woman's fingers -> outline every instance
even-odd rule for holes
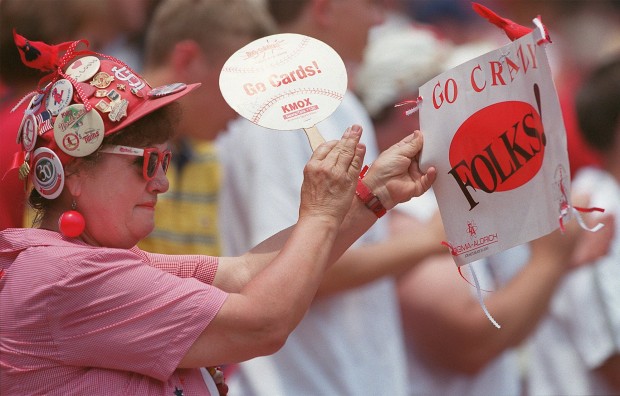
[[[342,219],[350,205],[358,176],[362,165],[365,152],[365,146],[359,143],[362,130],[358,125],[347,129],[339,141],[332,141],[321,144],[314,152],[304,171],[304,182],[302,186],[302,206],[299,213],[309,213],[329,215]]]
[[[329,172],[345,172],[348,174],[353,174],[356,178],[361,168],[365,151],[365,147],[359,143],[362,131],[362,128],[358,125],[354,125],[346,129],[342,137],[339,141],[329,141],[321,144],[314,152],[311,161],[319,161],[322,167],[331,171]]]
[[[317,160],[321,161],[324,160],[331,151],[336,145],[339,142],[335,140],[331,141],[327,141],[320,144],[314,151],[311,159],[313,160]]]
[[[342,145],[340,152],[336,153],[336,158],[335,167],[342,167],[347,173],[350,180],[357,180],[362,167],[365,150],[365,146],[359,143],[362,132],[362,127],[358,125],[354,125],[346,130],[341,141]]]

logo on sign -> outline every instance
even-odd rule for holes
[[[472,209],[479,204],[476,197],[480,192],[491,193],[516,189],[530,181],[542,167],[546,143],[546,138],[540,112],[528,103],[516,101],[508,101],[490,105],[476,112],[461,125],[452,139],[449,156],[451,168],[448,173],[452,176]],[[539,104],[539,95],[535,95]]]

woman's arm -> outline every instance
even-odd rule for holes
[[[243,269],[252,276],[238,293],[231,293],[216,316],[190,349],[182,361],[179,367],[198,367],[244,360],[255,356],[272,353],[282,346],[288,335],[300,320],[310,304],[325,268],[339,228],[350,206],[356,180],[362,165],[365,147],[358,144],[362,129],[358,127],[346,131],[340,142],[328,142],[317,148],[304,170],[299,220],[294,227],[269,239],[251,252],[238,259],[222,259],[221,267],[234,271]],[[221,283],[222,274],[217,274],[215,284]]]
[[[378,243],[352,251],[346,251],[350,245],[368,230],[378,218],[354,195],[350,209],[339,231],[332,257],[334,259],[343,256],[330,271],[330,280],[326,279],[321,287],[321,294],[328,294],[368,282],[384,275],[398,273],[409,266],[410,259],[416,259],[437,250],[436,246],[430,247],[431,243],[422,242],[412,249],[404,237],[385,244]],[[395,204],[407,201],[412,197],[421,195],[429,189],[435,177],[435,171],[432,167],[426,175],[420,171],[416,158],[423,145],[423,135],[417,131],[382,153],[369,170],[364,180],[371,190],[377,194],[386,208],[391,209]],[[238,291],[268,264],[277,254],[290,234],[293,227],[289,227],[263,242],[240,258],[221,258],[214,284],[224,290],[232,292]],[[399,250],[388,255],[389,261],[381,264],[374,258],[388,250],[392,251],[393,247]],[[443,232],[438,216],[432,228],[435,235]],[[356,266],[357,276],[347,278],[346,273],[353,270],[357,263],[361,265]]]
[[[195,343],[181,363],[180,367],[191,367],[236,362],[277,351],[306,312],[329,264],[333,262],[376,221],[376,217],[353,194],[361,167],[364,149],[357,144],[362,129],[356,126],[337,144],[328,142],[317,149],[305,169],[299,220],[296,225],[273,236],[240,258],[222,258],[214,284],[229,290],[240,288],[238,293],[231,293],[218,314]],[[412,162],[422,147],[422,137],[419,133],[406,139],[375,162],[367,177],[371,176],[373,190],[381,191],[381,198],[388,209],[414,195],[423,193],[434,180],[434,169],[424,175]]]

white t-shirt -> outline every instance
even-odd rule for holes
[[[510,349],[501,354],[475,375],[460,374],[434,365],[426,360],[420,358],[416,351],[415,345],[410,344],[408,348],[410,396],[466,396],[497,395],[516,396],[520,394],[520,377],[518,351]],[[494,256],[468,264],[473,267],[481,288],[487,290],[496,290],[499,284],[496,280],[499,276],[494,272],[512,266],[504,261],[496,263],[490,263]],[[509,250],[513,251],[523,249],[523,245]],[[475,287],[471,286],[472,294],[476,293]],[[468,267],[463,273],[469,272]],[[488,326],[494,326],[489,321]]]
[[[606,384],[591,371],[600,365],[612,355],[620,353],[620,222],[616,221],[614,239],[609,254],[592,265],[577,269],[566,276],[553,297],[548,317],[541,325],[530,341],[528,351],[529,362],[528,391],[531,395],[595,395],[612,393]],[[591,168],[581,170],[576,176],[572,186],[573,192],[590,193],[590,206],[604,208],[607,213],[620,214],[620,186],[610,175],[600,170]]]
[[[441,396],[452,395],[456,396],[469,395],[473,396],[486,395],[519,395],[520,381],[518,353],[514,350],[509,350],[500,355],[476,375],[467,375],[455,373],[436,366],[421,358],[417,352],[415,344],[409,343],[407,353],[409,368],[409,395],[432,396]],[[476,262],[469,264],[473,267],[481,288],[487,290],[494,290],[509,281],[523,266],[526,262],[529,254],[525,244]],[[398,205],[395,209],[414,217],[422,221],[428,221],[438,208],[432,188],[420,197]],[[464,272],[468,277],[469,268],[464,267]],[[471,286],[472,295],[476,294],[475,288]]]
[[[516,396],[520,395],[520,377],[518,352],[513,349],[508,350],[489,363],[484,369],[474,375],[461,374],[438,367],[419,357],[416,351],[415,345],[410,345],[408,349],[410,396],[466,396],[497,395]],[[483,288],[488,288],[495,284],[492,280],[487,261],[483,259],[470,264],[474,266],[476,274]],[[474,294],[476,289],[472,287]],[[494,326],[490,322],[488,326]]]
[[[356,289],[315,301],[297,329],[292,333],[284,347],[274,355],[254,359],[241,364],[239,369],[228,379],[231,396],[274,395],[370,395],[388,394],[392,396],[405,395],[407,383],[405,350],[393,279],[385,278]],[[276,232],[295,223],[298,216],[303,169],[313,152],[303,131],[275,131],[258,127],[241,118],[231,123],[228,130],[218,140],[218,149],[222,164],[223,180],[220,201],[220,217],[223,249],[226,255],[242,253]],[[369,164],[379,155],[372,124],[360,102],[351,93],[347,93],[342,103],[331,117],[316,126],[326,140],[340,139],[345,129],[354,123],[363,126],[362,142],[368,147],[364,163]],[[357,243],[378,241],[386,237],[387,227],[380,219]]]

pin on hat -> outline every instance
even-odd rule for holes
[[[52,115],[56,115],[64,108],[70,104],[73,98],[73,86],[69,80],[64,79],[60,79],[53,84],[50,91],[47,95],[46,100],[46,108]]]
[[[58,156],[50,148],[42,147],[34,151],[32,162],[34,171],[32,174],[32,182],[34,187],[43,198],[52,199],[60,195],[64,186],[64,182],[65,178],[62,164]]]
[[[28,152],[33,150],[36,144],[38,128],[37,118],[33,115],[35,114],[27,113],[24,117],[22,124],[21,131],[21,140],[24,151]]]
[[[97,111],[86,111],[85,105],[81,104],[72,104],[63,109],[56,119],[54,125],[54,138],[59,148],[65,153],[74,157],[83,157],[91,154],[98,149],[102,142],[104,137],[104,125],[103,120]]]
[[[90,79],[98,72],[100,65],[100,60],[95,56],[86,56],[75,61],[67,68],[66,73],[69,76],[73,78],[78,82],[82,82],[86,81]]]

